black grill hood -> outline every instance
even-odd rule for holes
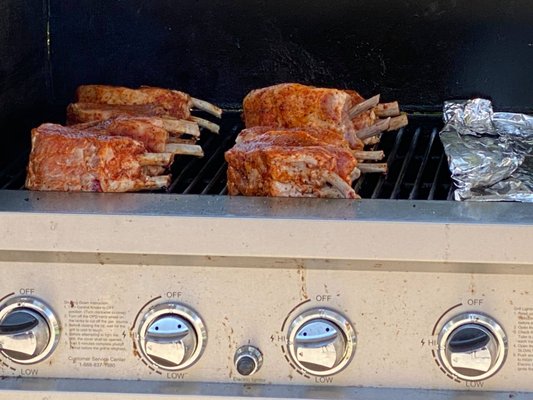
[[[227,107],[238,107],[244,95],[251,89],[281,82],[294,81],[311,84],[355,89],[367,96],[381,91],[383,99],[397,99],[410,109],[440,111],[444,99],[484,96],[492,99],[498,110],[533,111],[533,77],[529,69],[533,62],[533,3],[526,0],[508,2],[488,1],[431,1],[427,0],[389,1],[260,0],[150,0],[107,1],[101,0],[5,0],[0,5],[3,22],[0,28],[0,113],[4,116],[21,108],[45,104],[63,106],[71,100],[76,86],[86,83],[103,83],[135,86],[143,84],[177,88]]]

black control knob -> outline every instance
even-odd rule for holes
[[[32,310],[22,308],[14,310],[5,317],[0,323],[0,352],[5,356],[16,362],[25,363],[44,352],[49,342],[50,336],[48,327],[44,318]]]
[[[234,361],[235,366],[239,374],[245,376],[249,376],[254,374],[261,368],[262,364],[262,353],[256,347],[247,345],[248,346],[243,346],[238,349],[235,354]]]
[[[7,315],[0,323],[0,334],[4,334],[21,333],[25,331],[30,330],[36,327],[39,323],[42,318],[30,310],[22,309],[18,309]]]
[[[48,306],[36,299],[23,297],[25,298],[14,298],[3,304],[0,308],[0,353],[15,363],[24,364],[30,364],[40,362],[51,354],[58,342],[59,336],[59,324],[54,314]]]
[[[489,378],[497,372],[505,360],[507,351],[507,337],[501,326],[491,317],[477,313],[465,313],[457,316],[446,323],[443,327],[439,336],[439,357],[446,370],[461,379],[469,381],[477,381]]]

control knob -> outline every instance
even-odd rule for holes
[[[144,357],[152,364],[163,369],[173,371],[184,369],[196,362],[205,348],[207,335],[203,322],[197,314],[189,308],[176,303],[164,303],[151,308],[145,315],[140,325],[138,337],[138,343]]]
[[[53,352],[59,340],[59,324],[57,319],[49,307],[37,299],[28,297],[14,298],[3,304],[0,310],[0,353],[12,361],[19,364],[31,364],[39,362],[43,360]]]
[[[469,381],[478,381],[488,378],[496,373],[505,361],[508,346],[507,337],[501,326],[493,319],[483,314],[477,313],[464,313],[453,318],[444,325],[439,335],[439,357],[444,367],[451,373],[461,379]]]
[[[356,336],[353,328],[349,321],[337,312],[327,309],[313,309],[300,314],[291,324],[288,333],[288,347],[291,358],[298,367],[312,375],[323,376],[335,374],[348,365],[354,353],[356,345]]]

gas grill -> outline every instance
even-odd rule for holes
[[[497,110],[532,112],[530,71],[533,9],[526,0],[510,4],[419,0],[399,2],[299,1],[136,0],[124,1],[83,0],[75,2],[6,0],[0,4],[4,22],[0,30],[0,399],[200,399],[271,398],[306,399],[362,398],[488,399],[533,398],[533,306],[533,210],[530,204],[453,202],[454,188],[439,135],[443,100],[454,98],[491,97]],[[386,152],[388,175],[365,175],[354,184],[363,200],[227,196],[225,155],[241,128],[241,100],[249,90],[277,83],[294,82],[358,90],[367,97],[379,92],[386,101],[397,99],[410,118],[407,128],[384,134],[378,147]],[[136,87],[143,84],[179,89],[223,107],[220,135],[202,133],[203,159],[180,156],[172,166],[172,182],[166,190],[141,193],[64,193],[27,191],[23,188],[30,145],[30,129],[44,122],[64,122],[65,109],[78,85],[94,83]]]

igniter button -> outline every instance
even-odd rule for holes
[[[234,362],[237,372],[241,375],[245,376],[249,376],[254,374],[259,371],[261,367],[263,362],[263,358],[262,354],[258,348],[250,345],[246,345],[239,348],[236,352],[234,358]]]

